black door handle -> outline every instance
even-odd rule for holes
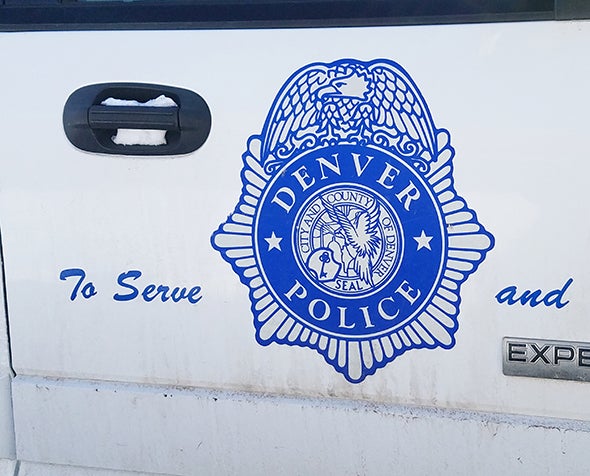
[[[63,113],[63,125],[67,137],[74,146],[85,151],[110,154],[131,155],[174,155],[190,153],[202,146],[209,134],[211,126],[211,117],[209,109],[202,97],[192,91],[175,87],[136,83],[106,83],[85,86],[72,93],[66,102]],[[156,130],[165,131],[165,145],[122,145],[114,142],[113,138],[119,129]],[[175,102],[176,107],[157,107],[126,105],[107,105],[101,104],[107,99],[134,100],[142,104],[163,95]]]
[[[154,107],[132,106],[118,106],[94,105],[88,109],[88,122],[91,129],[117,129],[121,128],[138,129],[158,129],[170,131],[176,131],[180,130],[179,124],[178,111],[178,107]]]

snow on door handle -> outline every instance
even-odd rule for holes
[[[122,155],[180,155],[195,151],[206,141],[211,127],[211,118],[210,111],[204,99],[193,91],[174,87],[139,83],[107,83],[85,86],[73,92],[65,103],[63,115],[63,124],[66,135],[70,142],[78,148],[89,152]]]

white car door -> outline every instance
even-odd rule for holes
[[[392,474],[396,471],[494,474],[521,467],[583,474],[589,426],[590,328],[587,323],[589,274],[585,139],[587,135],[590,29],[583,6],[565,2],[530,2],[515,6],[395,6],[393,2],[292,2],[201,5],[85,3],[40,7],[0,4],[1,128],[0,217],[8,334],[3,338],[0,457],[21,461],[22,474],[49,474],[48,464],[91,468],[166,474]]]

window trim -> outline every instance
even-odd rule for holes
[[[151,0],[134,2],[116,1],[101,1],[79,2],[68,0],[0,0],[0,31],[81,30],[227,29],[248,28],[301,28],[372,26],[421,25],[553,20],[590,19],[590,3],[586,0],[481,0],[477,2],[462,0],[447,0],[443,2],[410,0],[370,0],[284,0],[280,1],[258,0],[241,1],[232,0],[218,1],[206,0],[198,2],[181,1],[159,2]]]

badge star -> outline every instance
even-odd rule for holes
[[[419,250],[423,248],[428,248],[426,249],[431,250],[430,241],[431,241],[433,237],[431,236],[427,236],[424,231],[423,229],[419,237],[414,237],[417,243],[417,250]]]
[[[272,249],[276,249],[282,252],[280,244],[282,237],[277,237],[274,230],[269,238],[264,238],[266,242],[267,240],[268,246],[268,250],[266,251],[271,251]]]

